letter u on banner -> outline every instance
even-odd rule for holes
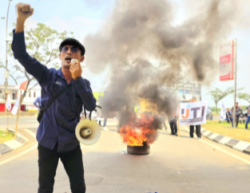
[[[182,115],[181,117],[184,119],[187,119],[189,116],[190,110],[188,109],[186,109],[186,116]],[[184,110],[184,109],[183,108],[183,110]],[[184,112],[183,113],[184,115]]]

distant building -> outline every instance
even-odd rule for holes
[[[28,92],[27,92],[22,103],[21,108],[22,111],[34,110],[38,110],[37,109],[33,104],[33,103],[38,96],[41,96],[41,87],[39,86],[37,86],[33,88]],[[19,86],[18,85],[16,86],[8,86],[7,88],[11,102],[12,106],[14,105],[17,99],[20,94]],[[4,85],[0,85],[0,112],[5,112],[5,100],[4,95],[5,91],[5,87]]]
[[[187,81],[183,81],[173,85],[175,86],[171,88],[174,90],[175,90],[178,96],[181,101],[188,101],[193,98],[191,97],[196,97],[197,101],[201,101],[202,100],[201,93],[201,84],[200,84],[193,82]]]
[[[37,86],[33,88],[28,92],[27,92],[25,97],[22,103],[21,108],[22,111],[34,111],[38,110],[33,104],[33,103],[37,97],[41,96],[41,87],[39,86]],[[7,88],[11,101],[12,106],[14,105],[17,99],[20,94],[19,86],[8,86]],[[0,112],[5,112],[5,100],[4,95],[5,91],[5,87],[4,85],[0,85]],[[100,96],[102,96],[105,94],[102,92],[93,92],[94,97],[98,100]]]

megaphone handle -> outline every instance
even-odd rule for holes
[[[84,114],[86,119],[87,119],[87,115],[86,111],[85,106],[83,106],[84,110]],[[91,121],[91,117],[92,111],[90,111],[89,118]]]
[[[87,114],[84,106],[84,110],[85,120],[87,118]]]
[[[91,117],[92,111],[90,111],[89,118],[91,121]]]
[[[87,115],[85,107],[83,105],[84,109],[84,113],[86,119],[87,117]],[[89,118],[91,120],[92,111],[90,111]],[[95,106],[101,108],[103,107],[100,106]],[[96,111],[96,110],[95,109],[95,111]]]

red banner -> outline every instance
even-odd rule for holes
[[[220,46],[220,81],[233,80],[234,78],[234,41],[229,41],[227,42],[226,42]]]

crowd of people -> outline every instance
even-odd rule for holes
[[[245,129],[248,129],[248,124],[250,120],[250,104],[247,108],[247,110],[244,114],[242,109],[239,105],[238,102],[236,102],[235,107],[236,107],[235,112],[236,116],[235,117],[235,126],[238,127],[239,120],[244,117],[246,117],[245,125]],[[234,107],[232,107],[231,110],[228,108],[226,110],[226,120],[227,122],[232,124],[232,128],[234,124],[233,116],[234,117],[233,115],[234,111]]]

